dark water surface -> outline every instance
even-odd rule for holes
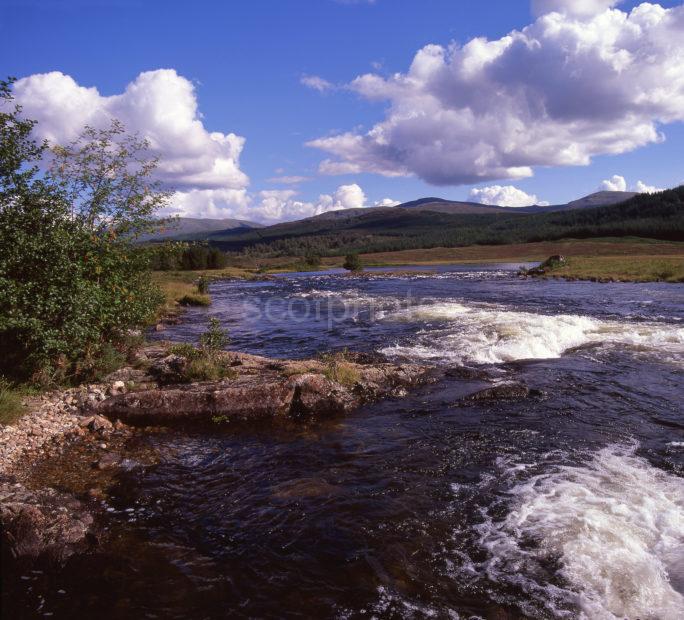
[[[310,274],[255,283],[223,282],[212,285],[213,307],[190,310],[186,322],[163,333],[164,338],[195,341],[211,316],[219,317],[232,336],[232,348],[277,357],[306,357],[332,349],[380,351],[394,359],[482,370],[495,382],[518,381],[544,392],[541,398],[459,405],[459,398],[491,383],[452,376],[400,399],[368,405],[352,415],[295,428],[213,429],[163,433],[151,439],[163,454],[159,465],[133,468],[121,477],[109,501],[110,540],[99,554],[72,559],[60,573],[28,578],[45,600],[40,612],[66,618],[684,618],[684,417],[682,413],[684,354],[684,285],[661,284],[605,284],[517,279],[511,265],[438,268],[433,275],[352,278],[338,274]]]

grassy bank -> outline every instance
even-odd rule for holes
[[[211,297],[198,291],[197,283],[202,277],[208,280],[231,278],[255,278],[254,272],[240,267],[231,266],[220,270],[159,271],[153,272],[152,277],[155,284],[162,290],[165,300],[164,304],[160,309],[160,315],[171,314],[177,311],[179,305],[208,305]]]
[[[570,257],[591,259],[603,257],[639,257],[647,262],[662,257],[672,261],[684,256],[684,243],[659,241],[629,237],[583,240],[569,240],[503,245],[474,245],[465,247],[420,249],[362,254],[361,259],[365,266],[379,267],[388,266],[504,262],[512,263],[541,262],[555,253]],[[316,268],[305,265],[300,257],[284,256],[258,259],[246,257],[231,258],[231,264],[234,268],[247,274],[295,271],[314,271],[318,269],[341,268],[344,261],[344,256],[322,257],[320,266]]]
[[[653,281],[676,282],[684,282],[684,256],[637,255],[631,256],[568,257],[565,265],[549,270],[549,275],[584,280],[632,281],[641,282]]]

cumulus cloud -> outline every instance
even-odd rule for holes
[[[623,192],[628,190],[628,184],[624,176],[618,175],[614,175],[609,179],[603,180],[599,188],[600,190],[611,191],[619,191]],[[656,193],[665,190],[655,186],[649,185],[640,180],[628,191],[630,191],[641,193]]]
[[[296,198],[297,194],[296,190],[266,190],[258,193],[257,200],[250,208],[251,212],[259,221],[268,223],[272,222],[294,220],[316,215],[326,212],[344,209],[361,208],[366,206],[366,197],[364,192],[358,184],[340,185],[333,194],[321,194],[317,201],[303,201]]]
[[[333,89],[334,85],[330,82],[321,77],[313,75],[305,75],[300,78],[300,83],[307,87],[320,92],[324,92]]]
[[[376,207],[393,207],[398,205],[402,203],[401,202],[390,198],[383,198],[383,199],[375,202],[373,206]]]
[[[367,99],[390,102],[385,118],[365,133],[354,131],[320,138],[307,143],[330,154],[320,165],[320,171],[329,174],[372,172],[388,176],[415,175],[436,185],[472,184],[495,179],[515,179],[532,176],[535,166],[588,165],[594,155],[623,153],[664,139],[658,125],[684,119],[684,5],[669,9],[645,2],[628,13],[613,9],[587,17],[555,12],[546,14],[527,27],[496,40],[476,38],[464,45],[428,45],[417,53],[408,71],[385,78],[375,73],[359,76],[348,86]]]
[[[522,207],[534,205],[547,205],[547,202],[540,201],[536,195],[529,194],[511,185],[504,186],[498,185],[472,189],[469,195],[472,200],[483,204],[510,207]]]
[[[175,193],[170,206],[162,215],[179,215],[189,217],[235,218],[268,224],[305,218],[329,211],[368,207],[365,193],[358,184],[340,185],[332,194],[320,194],[317,200],[309,201],[301,199],[297,190],[291,188],[266,190],[251,193],[244,190],[193,190]],[[384,199],[395,204],[391,199]]]
[[[609,179],[603,180],[600,186],[600,189],[606,191],[618,191],[623,192],[627,190],[627,184],[626,179],[622,176],[618,175],[614,175]]]
[[[14,97],[23,107],[23,115],[40,121],[34,130],[37,137],[58,144],[65,144],[80,134],[85,124],[100,128],[109,125],[113,117],[122,121],[128,130],[138,132],[149,140],[153,152],[161,158],[157,177],[182,192],[202,190],[230,190],[236,197],[247,187],[249,180],[246,174],[240,170],[239,159],[246,139],[233,133],[210,132],[203,125],[193,84],[170,68],[141,73],[120,95],[102,96],[96,88],[80,86],[73,78],[58,71],[33,75],[18,80],[14,86]]]
[[[664,191],[664,188],[659,188],[655,186],[649,185],[639,180],[634,187],[634,191],[641,193],[656,193]]]
[[[621,3],[623,0],[532,0],[532,11],[535,16],[539,16],[553,12],[557,12],[577,16],[591,16],[600,13]]]

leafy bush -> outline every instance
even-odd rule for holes
[[[197,291],[199,294],[206,295],[209,290],[209,283],[208,279],[201,275],[197,283]]]
[[[200,336],[200,345],[203,350],[214,353],[221,351],[229,343],[229,338],[226,332],[221,327],[220,321],[216,318],[212,316],[209,323],[209,329]]]
[[[191,382],[196,381],[216,381],[222,379],[230,379],[235,378],[236,374],[235,370],[228,366],[225,361],[214,357],[204,355],[189,362],[186,373],[187,380]]]
[[[353,272],[358,272],[362,271],[363,267],[360,259],[358,254],[353,253],[347,255],[343,264],[344,269]]]
[[[51,171],[42,177],[37,174],[48,144],[35,144],[30,135],[35,122],[22,119],[18,105],[8,111],[0,112],[0,350],[0,372],[10,378],[48,383],[69,378],[82,379],[97,372],[100,357],[112,359],[112,352],[125,342],[130,329],[149,323],[163,297],[151,283],[146,256],[135,250],[132,240],[155,208],[163,203],[163,194],[157,196],[154,183],[145,183],[155,164],[145,158],[145,144],[126,138],[118,144],[122,130],[119,124],[101,132],[88,131],[70,147],[56,150]],[[8,81],[0,84],[0,100],[7,111],[12,99]]]
[[[223,349],[227,344],[229,339],[226,333],[221,327],[218,319],[212,317],[210,321],[209,330],[200,336],[200,346],[196,347],[188,343],[175,344],[168,350],[172,353],[184,357],[188,362],[185,372],[185,380],[190,382],[195,381],[201,381],[218,380],[226,378],[234,378],[236,374],[235,370],[228,365],[228,361],[223,354]]]

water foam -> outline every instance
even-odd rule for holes
[[[508,516],[498,521],[487,518],[479,528],[479,544],[487,550],[489,557],[483,568],[492,581],[521,587],[555,617],[575,617],[612,620],[619,618],[674,620],[684,616],[684,480],[654,467],[634,453],[635,447],[613,445],[599,451],[582,466],[557,466],[548,473],[538,475],[511,488]]]
[[[417,306],[387,315],[387,319],[425,322],[438,321],[447,324],[427,331],[412,345],[386,347],[382,353],[426,360],[444,360],[452,362],[499,363],[525,359],[542,359],[557,358],[570,349],[586,345],[607,343],[627,345],[645,350],[656,350],[662,354],[684,355],[684,328],[662,323],[607,321],[585,316],[571,315],[546,315],[489,306],[470,306],[454,302],[448,302]]]

